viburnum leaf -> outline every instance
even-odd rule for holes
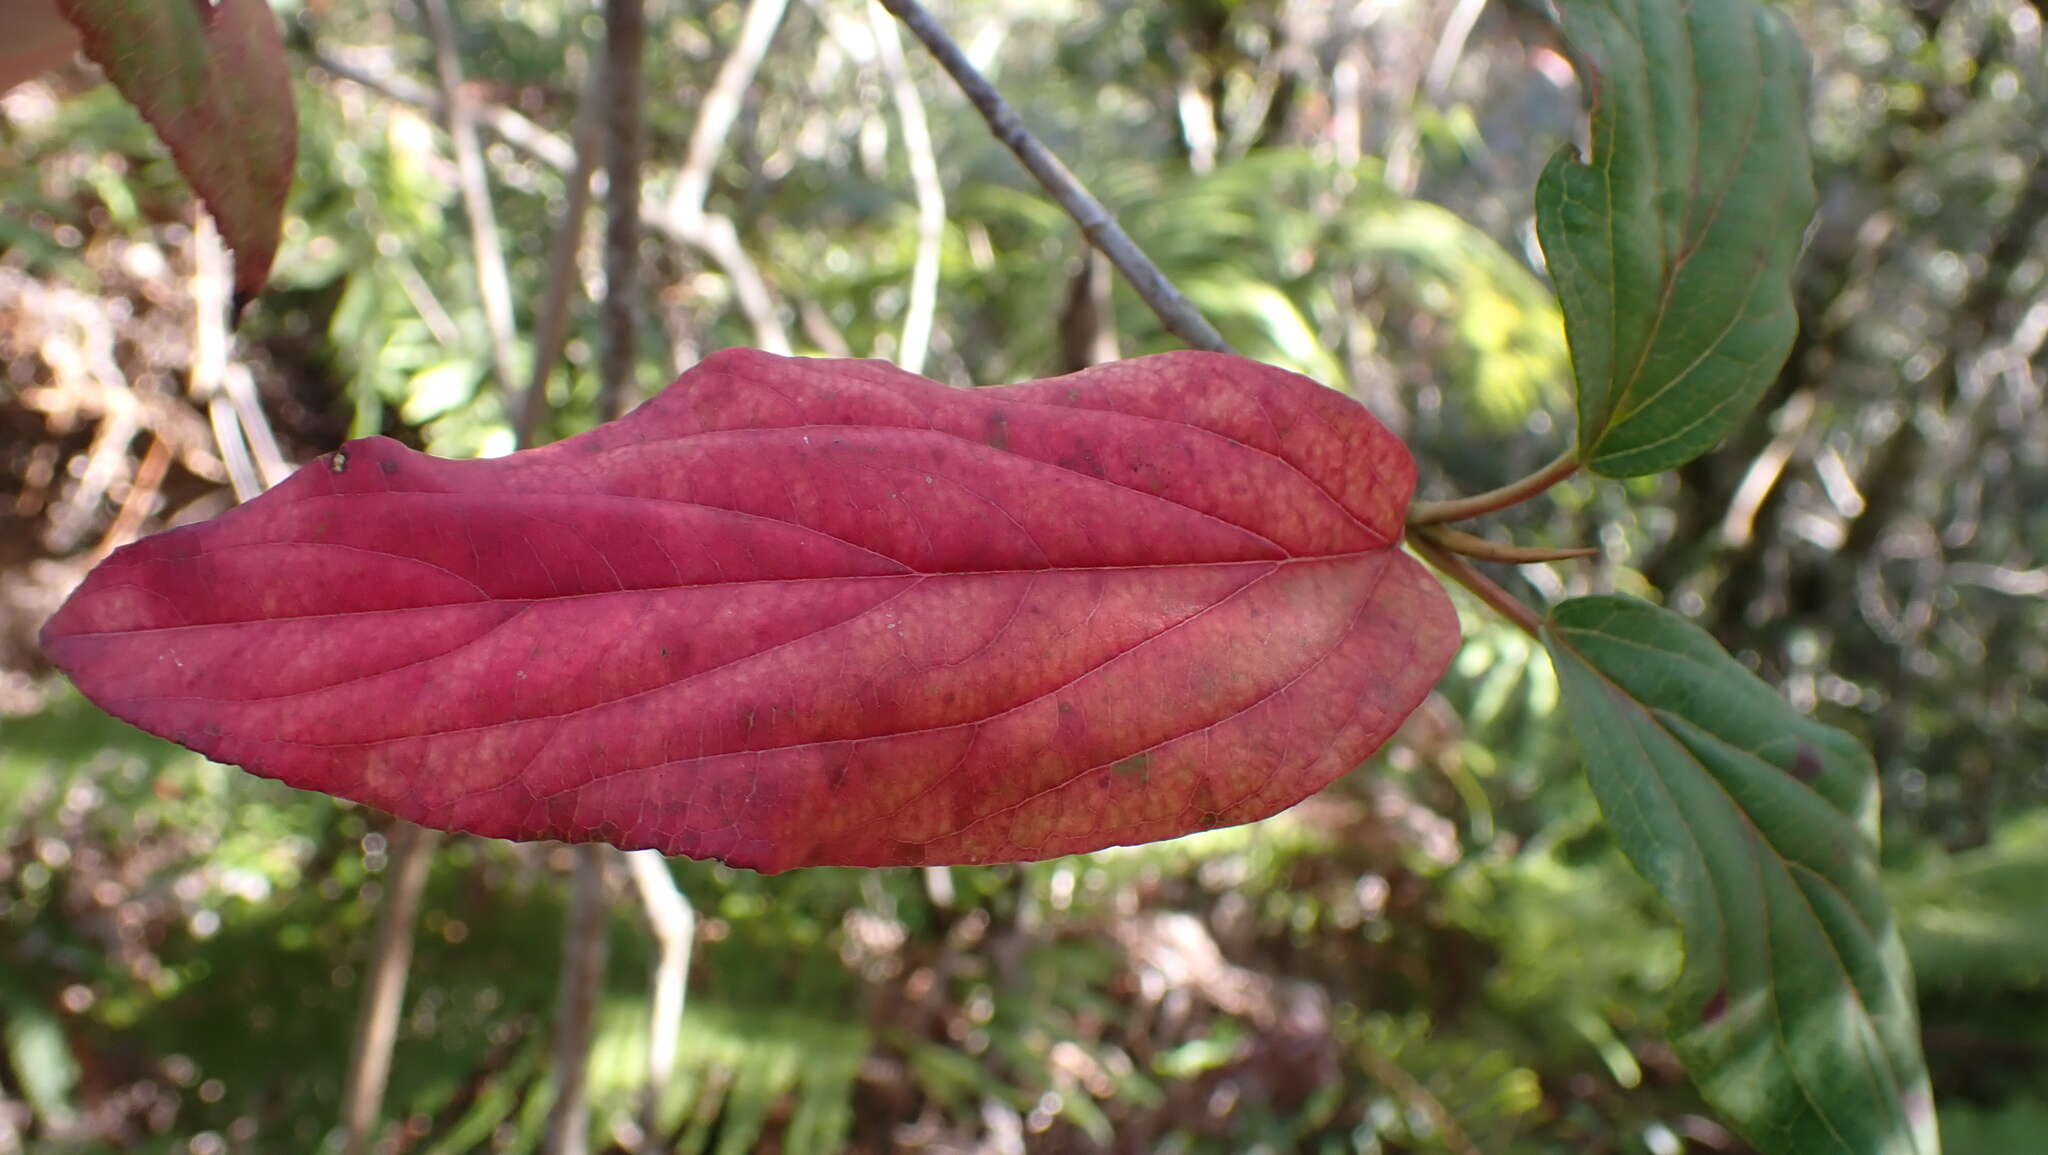
[[[0,93],[71,60],[80,47],[79,35],[58,9],[57,0],[0,0],[0,28],[5,28],[5,38],[0,40]]]
[[[736,349],[711,357],[630,416],[562,442],[497,460],[442,461],[376,437],[352,442],[227,515],[130,544],[95,569],[43,631],[44,648],[94,702],[136,725],[253,772],[374,805],[433,827],[511,838],[597,839],[772,871],[812,864],[887,865],[1021,861],[1159,839],[1273,815],[1357,766],[1434,685],[1459,641],[1455,614],[1439,584],[1398,548],[1415,469],[1406,449],[1360,406],[1304,378],[1236,357],[1192,352],[1146,357],[1021,386],[956,390],[877,362],[804,360]]]
[[[1562,307],[1577,380],[1579,457],[1594,472],[1617,477],[1653,473],[1684,463],[1711,448],[1739,422],[1784,364],[1798,327],[1788,279],[1816,203],[1806,129],[1807,56],[1784,16],[1759,0],[1559,0],[1566,37],[1592,97],[1591,152],[1583,164],[1566,148],[1550,162],[1539,182],[1536,205],[1539,236]]]
[[[179,168],[206,205],[233,254],[236,301],[245,302],[261,290],[276,252],[296,154],[296,122],[280,27],[266,0],[57,0],[63,12],[82,35],[84,50],[163,139]]]
[[[1877,874],[1877,780],[1872,759],[1847,734],[1800,715],[1696,626],[1677,615],[1629,597],[1605,596],[1569,600],[1554,611],[1544,633],[1593,788],[1622,848],[1678,913],[1688,958],[1676,1000],[1683,1020],[1675,1037],[1680,1056],[1707,1098],[1760,1150],[1777,1155],[1932,1155],[1939,1150],[1908,961]]]

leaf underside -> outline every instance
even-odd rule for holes
[[[1686,943],[1687,967],[1677,996],[1679,1053],[1706,1097],[1762,1151],[1790,1155],[1933,1155],[1937,1150],[1930,1093],[1919,1045],[1910,969],[1877,875],[1876,775],[1870,758],[1847,734],[1800,715],[1684,618],[1628,597],[1590,597],[1561,604],[1545,630],[1570,720],[1600,804],[1624,850],[1677,912]]]
[[[5,38],[0,40],[0,93],[70,61],[79,49],[79,36],[58,9],[56,0],[0,0],[6,9],[7,25]]]
[[[1415,472],[1406,448],[1355,403],[1306,379],[1236,357],[1176,352],[1001,389],[955,390],[876,362],[803,360],[735,349],[710,358],[629,417],[563,442],[492,461],[435,460],[378,437],[352,442],[228,515],[128,545],[97,568],[43,631],[44,648],[96,703],[136,725],[267,777],[369,803],[430,826],[510,838],[596,839],[768,870],[815,864],[890,865],[1035,859],[1180,835],[1275,814],[1353,767],[1384,740],[1436,682],[1458,641],[1456,618],[1440,586],[1397,547]]]
[[[1807,56],[1784,16],[1756,0],[1560,0],[1565,34],[1593,98],[1590,157],[1582,164],[1565,148],[1546,167],[1537,190],[1538,234],[1562,305],[1577,380],[1581,458],[1594,472],[1619,477],[1653,473],[1682,464],[1713,447],[1743,418],[1783,365],[1798,330],[1789,277],[1816,203],[1805,119]]]
[[[182,174],[205,203],[233,256],[236,299],[244,302],[263,288],[276,252],[296,154],[296,122],[280,24],[265,0],[56,0],[82,37],[84,50],[165,142]]]

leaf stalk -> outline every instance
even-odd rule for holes
[[[1535,612],[1476,568],[1464,557],[1454,553],[1422,534],[1410,534],[1408,540],[1415,552],[1446,576],[1450,577],[1526,633],[1540,641],[1542,624]]]
[[[1470,519],[1500,511],[1533,499],[1576,473],[1580,467],[1576,445],[1531,474],[1496,489],[1468,497],[1436,501],[1418,501],[1411,504],[1407,521],[1412,528]]]
[[[1471,534],[1441,526],[1421,526],[1412,531],[1415,536],[1424,537],[1450,552],[1463,556],[1508,564],[1531,564],[1584,558],[1597,555],[1600,551],[1594,547],[1570,547],[1566,548],[1528,547],[1496,542]]]

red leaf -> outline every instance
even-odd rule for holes
[[[0,93],[71,60],[79,48],[79,37],[57,8],[56,0],[0,0],[0,27],[5,27],[5,39],[0,41]]]
[[[83,48],[164,141],[182,173],[204,201],[234,256],[236,300],[243,303],[262,288],[276,251],[296,153],[296,123],[279,22],[265,0],[58,0],[58,5],[83,37]]]
[[[1289,806],[1356,765],[1386,738],[1436,681],[1458,642],[1455,615],[1437,582],[1396,547],[1414,478],[1407,450],[1357,404],[1302,377],[1229,356],[1175,352],[1003,389],[955,390],[876,362],[802,360],[734,350],[710,358],[633,415],[573,439],[499,460],[442,461],[378,437],[354,442],[223,517],[131,544],[97,568],[43,631],[43,646],[93,700],[139,726],[260,774],[375,805],[430,826],[510,838],[599,839],[773,871],[797,866],[989,862],[1057,856],[1254,820]]]

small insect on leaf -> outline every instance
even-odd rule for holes
[[[1175,836],[1275,814],[1359,764],[1426,695],[1459,642],[1456,618],[1440,585],[1397,547],[1415,473],[1407,450],[1358,404],[1307,379],[1236,357],[1184,352],[1115,363],[1056,380],[981,390],[952,389],[877,362],[805,360],[731,350],[710,358],[634,414],[573,439],[498,460],[447,462],[374,438],[355,442],[225,516],[131,544],[100,565],[43,631],[44,647],[90,697],[118,717],[252,772],[378,806],[430,826],[510,838],[598,839],[769,870],[819,864],[890,865],[1035,859]]]

